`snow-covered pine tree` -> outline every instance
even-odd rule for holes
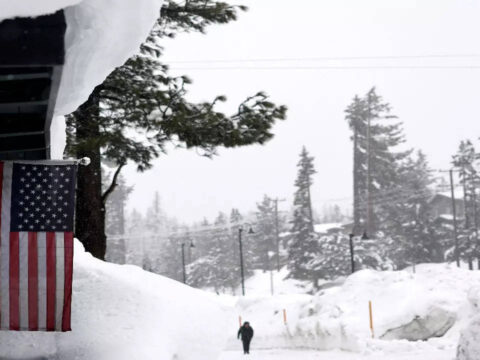
[[[411,150],[400,150],[399,146],[405,142],[401,122],[395,121],[397,117],[391,114],[391,107],[376,93],[376,89],[372,88],[363,98],[356,96],[345,111],[348,123],[353,133],[352,138],[354,146],[354,167],[353,171],[354,183],[354,234],[360,234],[366,231],[371,238],[377,230],[381,230],[388,233],[389,229],[384,228],[388,214],[382,206],[396,192],[396,188],[400,181],[399,174],[403,162],[411,154]]]
[[[312,270],[308,265],[315,257],[318,251],[318,244],[314,230],[310,188],[313,182],[312,176],[316,173],[313,162],[314,158],[310,156],[304,146],[300,155],[300,160],[297,165],[298,169],[297,178],[295,182],[296,191],[294,197],[294,207],[292,233],[292,237],[288,244],[288,267],[290,271],[290,276],[297,279],[302,279],[315,281],[314,275]]]
[[[126,225],[127,223],[126,232],[126,263],[135,265],[142,266],[143,260],[144,249],[143,248],[143,235],[145,235],[144,228],[145,230],[145,220],[142,214],[138,210],[134,209],[126,216]]]
[[[275,254],[276,248],[275,225],[276,227],[275,208],[275,202],[271,198],[265,195],[261,203],[257,203],[256,222],[255,246],[254,253],[255,254],[254,263],[255,268],[261,269],[265,271],[270,270],[275,266],[275,257],[273,257],[271,253]]]
[[[231,210],[230,217],[230,223],[232,226],[235,225],[240,225],[243,219],[243,217],[238,209],[234,208]]]
[[[431,188],[433,181],[426,157],[422,152],[418,151],[415,158],[411,157],[403,163],[401,174],[401,181],[398,187],[398,193],[402,195],[397,200],[389,202],[384,208],[388,206],[389,218],[389,226],[392,230],[390,248],[390,255],[398,269],[408,265],[426,262],[438,262],[443,261],[445,251],[440,240],[440,234],[437,229],[429,200],[432,194]]]
[[[350,274],[351,270],[350,258],[349,241],[348,237],[340,233],[332,235],[323,236],[318,239],[318,251],[308,264],[308,266],[319,278],[328,279],[333,279],[339,276],[344,276]]]
[[[118,185],[107,200],[106,228],[107,238],[107,246],[106,259],[107,261],[119,264],[125,264],[126,260],[126,242],[125,235],[126,231],[125,208],[129,194],[133,191],[133,187],[127,185],[125,179],[121,176],[119,176]]]

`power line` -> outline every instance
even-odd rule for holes
[[[480,66],[475,65],[457,66],[436,66],[432,65],[420,66],[398,66],[392,65],[394,66],[302,66],[304,67],[296,66],[284,66],[280,67],[278,66],[266,67],[262,66],[236,67],[171,67],[170,70],[181,71],[226,71],[249,70],[257,71],[260,70],[272,71],[277,70],[351,70],[479,70]]]
[[[277,58],[272,58],[230,59],[209,59],[187,60],[178,60],[166,61],[167,63],[176,64],[186,64],[209,63],[238,63],[261,62],[280,62],[303,61],[318,61],[359,60],[391,60],[414,59],[450,59],[473,58],[479,58],[480,54],[426,54],[422,55],[384,55],[362,56],[335,56],[315,57]]]

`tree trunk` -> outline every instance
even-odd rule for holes
[[[97,87],[86,102],[82,105],[77,113],[76,126],[76,134],[78,141],[83,143],[88,140],[88,146],[81,146],[77,153],[77,158],[89,157],[91,161],[90,166],[81,166],[78,173],[77,188],[76,217],[76,235],[85,247],[86,251],[91,253],[95,257],[104,260],[106,249],[105,220],[105,207],[102,197],[101,164],[100,151],[99,145],[95,145],[95,139],[99,137],[99,128],[95,119],[99,109],[99,98],[100,88]]]

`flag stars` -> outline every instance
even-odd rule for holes
[[[70,194],[72,194],[74,181],[73,177],[75,173],[71,171],[74,167],[61,165],[57,166],[40,166],[27,164],[22,166],[14,164],[14,170],[12,174],[12,197],[19,200],[12,202],[11,225],[12,231],[69,231],[72,225],[73,219],[73,206],[71,202]]]

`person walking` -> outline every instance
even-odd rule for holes
[[[254,331],[249,322],[244,322],[243,326],[241,326],[236,337],[242,340],[243,346],[244,354],[249,354],[250,344],[254,334]]]

